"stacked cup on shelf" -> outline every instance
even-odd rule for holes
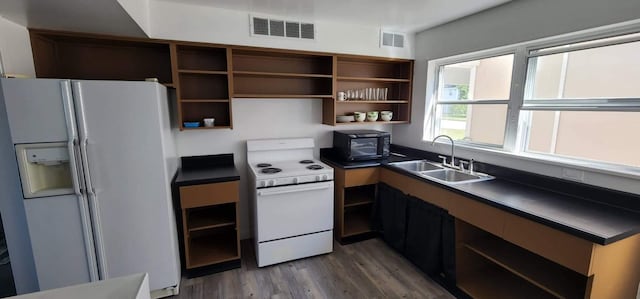
[[[388,93],[388,88],[364,88],[362,89],[357,89],[347,90],[343,91],[345,100],[356,101],[386,101]],[[340,96],[338,100],[343,100]]]

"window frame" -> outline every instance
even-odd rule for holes
[[[430,141],[437,135],[437,124],[441,121],[435,117],[438,104],[488,104],[495,101],[490,100],[448,101],[438,102],[438,93],[441,80],[441,68],[447,65],[511,54],[514,54],[509,100],[498,100],[501,104],[508,103],[503,146],[460,140],[456,140],[456,145],[468,149],[509,155],[552,165],[577,167],[582,169],[637,178],[640,174],[640,167],[582,158],[526,151],[529,133],[529,118],[522,115],[530,111],[541,110],[566,111],[640,111],[640,98],[580,99],[553,99],[537,100],[537,105],[526,105],[527,82],[530,72],[529,58],[552,55],[552,51],[542,53],[534,52],[543,49],[591,41],[636,33],[640,34],[640,19],[622,23],[604,26],[515,44],[442,58],[427,61],[427,80],[425,112],[422,141]],[[553,51],[553,54],[626,43],[640,41],[640,36],[607,42],[601,42]],[[554,101],[555,105],[551,105],[547,100]],[[438,144],[446,142],[437,141]]]

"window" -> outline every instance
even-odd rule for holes
[[[512,70],[513,66],[514,54],[509,54],[459,63],[444,65],[439,68],[439,79],[437,95],[437,103],[435,109],[435,128],[437,133],[449,135],[454,139],[488,145],[501,146],[504,141],[504,137],[507,113],[507,106],[509,102]]]
[[[628,29],[597,31],[551,38],[454,57],[431,61],[430,70],[434,76],[433,99],[428,107],[430,120],[425,122],[425,139],[441,134],[446,134],[468,146],[484,148],[488,145],[504,151],[536,157],[540,159],[569,162],[607,163],[615,169],[615,164],[640,168],[640,100],[640,33]]]

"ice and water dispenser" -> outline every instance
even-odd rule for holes
[[[22,184],[23,194],[25,199],[31,198],[69,194],[73,193],[73,186],[69,155],[66,143],[42,143],[40,144],[20,144],[16,145],[16,151]]]

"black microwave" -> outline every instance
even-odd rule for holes
[[[372,130],[349,130],[345,131],[334,131],[333,136],[333,146],[338,156],[345,161],[350,161],[371,160],[385,158],[389,156],[390,141],[391,135],[387,132]]]

